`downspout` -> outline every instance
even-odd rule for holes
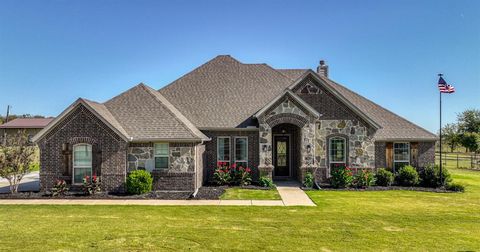
[[[196,175],[195,177],[195,188],[194,192],[190,195],[190,198],[195,198],[197,196],[199,189]],[[196,172],[198,172],[197,161],[198,161],[197,157],[198,159],[197,146],[199,145],[196,145],[195,148],[195,168]],[[200,145],[203,145],[205,141],[205,140],[202,139]]]

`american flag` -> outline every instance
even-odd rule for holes
[[[455,88],[451,85],[447,84],[445,80],[440,76],[438,83],[438,87],[440,92],[443,93],[453,93],[455,92]]]

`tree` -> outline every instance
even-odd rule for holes
[[[9,143],[8,147],[4,147],[0,149],[0,177],[5,178],[9,181],[10,187],[10,192],[14,193],[18,192],[18,187],[23,177],[30,172],[30,165],[34,162],[34,157],[35,147],[29,144],[28,137],[25,131],[21,131],[13,137],[9,139]]]
[[[463,132],[480,133],[480,110],[476,109],[468,109],[457,115],[457,118],[460,132],[465,133]]]
[[[478,133],[466,132],[461,135],[461,144],[471,152],[480,152],[480,133]]]
[[[458,126],[455,124],[446,124],[442,129],[442,136],[443,142],[444,142],[451,148],[451,152],[453,152],[456,147],[460,144],[461,137],[458,131]]]

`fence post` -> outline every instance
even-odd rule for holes
[[[474,167],[474,157],[475,156],[471,155],[471,169],[475,168]]]
[[[457,158],[456,162],[457,161],[456,169],[457,168],[458,170],[459,166],[459,156],[457,152],[457,156],[456,154]]]

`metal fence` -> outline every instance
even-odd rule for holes
[[[442,152],[442,162],[445,167],[450,168],[454,168],[475,169],[480,169],[480,154],[474,153],[460,153]],[[438,151],[436,154],[436,163],[438,164],[440,160],[440,154]]]

